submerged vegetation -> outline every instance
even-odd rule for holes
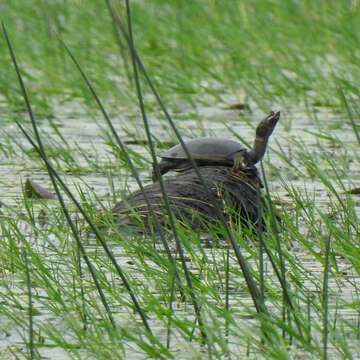
[[[360,6],[359,2],[273,0],[239,1],[132,1],[130,14],[126,1],[11,1],[0,3],[0,16],[5,26],[0,41],[0,166],[2,170],[0,210],[0,358],[10,358],[151,358],[298,358],[357,358],[360,344],[359,288],[360,189],[359,63]],[[216,231],[200,232],[172,221],[170,229],[158,238],[122,235],[106,215],[117,201],[149,181],[158,150],[188,138],[214,135],[232,138],[248,145],[261,113],[281,109],[283,115],[261,167],[270,212],[265,218],[266,232],[255,232],[245,226],[218,225]],[[52,187],[58,200],[31,199],[27,177]],[[274,221],[275,206],[282,219],[280,226]],[[19,79],[14,68],[16,58],[20,73]],[[18,79],[26,84],[22,92]]]

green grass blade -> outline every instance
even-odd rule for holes
[[[77,232],[64,203],[55,179],[56,177],[64,189],[78,208],[90,226],[101,243],[104,249],[115,267],[125,286],[142,320],[145,327],[151,336],[152,333],[150,327],[143,311],[123,272],[117,262],[107,245],[105,241],[87,215],[66,186],[60,179],[58,175],[51,166],[47,159],[37,127],[23,81],[17,64],[16,59],[6,32],[5,26],[2,22],[3,31],[6,38],[11,56],[16,70],[28,111],[34,130],[35,135],[39,146],[34,143],[18,122],[18,125],[32,145],[42,158],[46,165],[54,187],[62,207],[67,217],[68,222],[72,229],[75,236]],[[95,272],[92,273],[92,274],[100,295],[109,317],[112,323],[115,324],[111,312],[101,288],[96,279]],[[86,254],[78,235],[76,235],[77,243],[82,249],[82,253]],[[87,264],[91,270],[90,260]]]
[[[262,313],[266,312],[265,305],[261,300],[260,293],[250,272],[243,256],[225,221],[224,221],[222,213],[218,207],[214,207],[218,213],[218,216],[222,221],[226,230],[226,233],[231,243],[243,273],[256,309],[258,313]],[[205,184],[204,180],[199,172],[197,167],[183,140],[174,123],[155,88],[152,83],[135,49],[134,50],[134,56],[144,76],[154,95],[179,141],[197,174],[201,182]],[[130,39],[120,19],[115,12],[115,18],[120,29],[130,47]],[[211,193],[207,191],[209,195]]]
[[[28,304],[29,326],[29,341],[30,355],[30,359],[34,359],[35,355],[34,339],[34,335],[33,314],[33,309],[32,290],[29,265],[26,250],[24,247],[23,252],[24,262],[25,266],[26,276],[26,281],[28,296]]]
[[[331,233],[327,239],[325,246],[325,263],[323,275],[323,287],[322,291],[323,311],[323,337],[322,341],[323,352],[322,356],[323,360],[328,360],[328,336],[329,332],[328,315],[329,299],[328,295],[329,279],[329,257],[330,251]]]
[[[182,266],[185,274],[186,280],[195,311],[195,312],[202,334],[206,341],[207,337],[202,318],[200,308],[197,301],[189,270],[188,270],[181,242],[177,232],[173,213],[171,209],[165,187],[160,173],[149,125],[146,114],[139,77],[138,74],[137,63],[135,55],[135,49],[132,31],[132,26],[130,6],[129,1],[126,0],[126,4],[129,38],[129,42],[132,58],[133,70],[135,79],[137,95],[145,129],[155,169],[164,199],[165,205],[168,212],[171,227],[180,257]],[[211,354],[210,345],[208,344],[209,353]]]

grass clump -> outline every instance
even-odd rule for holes
[[[1,166],[20,168],[20,174],[36,173],[39,178],[50,177],[62,203],[26,199],[3,196],[0,211],[0,283],[3,300],[0,304],[0,316],[8,338],[0,353],[19,358],[37,358],[50,354],[71,358],[93,357],[97,359],[135,357],[170,358],[231,357],[292,358],[305,353],[309,358],[356,357],[359,337],[358,276],[359,206],[355,191],[359,186],[357,83],[356,47],[359,12],[357,3],[269,1],[261,0],[236,4],[229,2],[166,2],[157,0],[147,4],[132,3],[133,38],[137,53],[153,84],[175,117],[175,125],[188,127],[184,113],[191,114],[192,126],[204,135],[211,133],[238,134],[241,141],[248,141],[247,132],[260,111],[276,105],[285,110],[282,124],[265,159],[266,181],[274,203],[281,206],[281,229],[274,229],[271,217],[261,240],[244,228],[219,229],[232,241],[232,246],[212,232],[207,240],[174,222],[172,232],[178,239],[169,243],[166,232],[162,240],[137,236],[130,238],[115,230],[110,236],[96,225],[97,215],[110,207],[124,193],[141,184],[157,154],[143,148],[152,140],[178,141],[171,131],[176,130],[164,122],[148,86],[139,59],[127,48],[125,38],[119,48],[114,32],[122,33],[110,9],[123,20],[126,9],[111,2],[59,2],[51,4],[13,1],[0,5],[1,12],[14,46],[29,97],[27,107],[32,119],[33,133],[29,132],[22,97],[17,87],[4,41],[0,40],[0,64],[5,71],[0,77],[0,91],[8,116],[2,117]],[[234,246],[239,248],[266,311],[255,310]],[[139,69],[138,97],[129,83],[131,58]],[[135,106],[137,99],[143,99],[144,124],[150,126],[147,139]],[[8,123],[15,118],[31,145],[26,145]],[[78,65],[77,70],[58,36],[65,42]],[[11,176],[0,181],[10,189]],[[87,236],[90,225],[97,236]],[[137,186],[128,180],[137,175]],[[228,110],[234,104],[244,110]],[[228,117],[228,129],[220,123]],[[191,128],[186,135],[197,133]],[[91,126],[95,131],[84,133]]]

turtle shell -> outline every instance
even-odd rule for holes
[[[239,143],[235,141],[224,138],[216,137],[204,137],[198,138],[186,142],[186,146],[194,160],[201,161],[208,161],[221,162],[221,160],[228,161],[234,160],[241,153],[246,152],[246,149]],[[164,159],[186,159],[188,158],[180,143],[162,153],[159,156]]]

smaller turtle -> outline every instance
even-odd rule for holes
[[[232,166],[245,169],[254,166],[264,155],[268,140],[280,117],[280,112],[271,112],[265,119],[261,121],[256,130],[256,135],[253,147],[249,152],[238,142],[224,138],[210,137],[198,138],[189,141],[185,143],[186,148],[197,166],[209,166],[213,165],[228,166]],[[192,167],[192,163],[188,157],[186,152],[181,144],[179,144],[160,154],[161,160],[159,163],[159,173],[162,175],[171,170],[179,172],[186,170]],[[156,169],[153,170],[153,182],[158,180]]]

